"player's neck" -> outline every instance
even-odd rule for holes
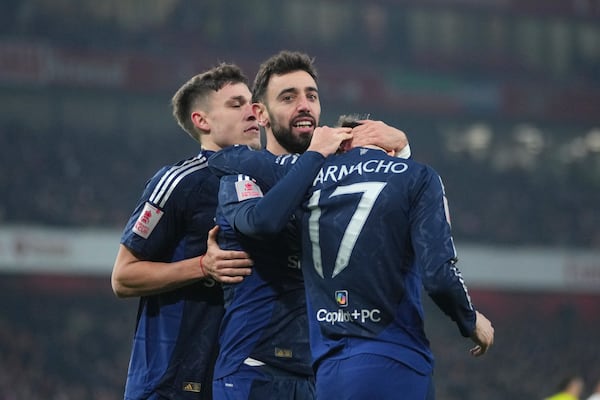
[[[286,149],[277,141],[275,137],[271,132],[267,131],[266,146],[266,150],[273,154],[278,156],[281,155],[290,154],[290,152]]]
[[[364,146],[359,146],[361,147],[378,150],[382,151],[386,153],[391,156],[395,156],[395,152],[394,150],[390,151],[388,151],[378,146],[374,145],[362,145]]]

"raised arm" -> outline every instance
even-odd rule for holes
[[[299,205],[317,173],[326,155],[335,153],[342,141],[351,137],[350,128],[340,128],[320,127],[315,130],[311,143],[306,153],[302,155],[287,174],[270,188],[260,184],[260,179],[247,176],[227,176],[222,178],[219,199],[220,205],[226,217],[230,223],[237,231],[250,236],[258,236],[277,233],[281,231]]]

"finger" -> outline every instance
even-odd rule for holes
[[[252,269],[247,267],[243,268],[229,268],[220,270],[219,274],[222,276],[230,277],[243,276],[241,277],[251,275],[252,271]]]
[[[353,135],[350,133],[346,133],[348,134],[344,134],[339,138],[337,139],[341,142],[342,142],[346,140],[349,140],[353,138]]]
[[[219,229],[219,227],[220,226],[216,225],[208,232],[208,242],[212,244],[217,244],[217,237]]]
[[[242,282],[244,279],[244,277],[240,276],[236,276],[234,277],[220,277],[219,282],[227,284],[234,284]]]
[[[226,261],[241,261],[244,263],[241,265],[252,265],[252,261],[250,258],[248,253],[241,251],[227,251],[222,254],[221,260]]]
[[[246,268],[250,269],[253,265],[252,260],[248,259],[236,259],[234,260],[223,260],[219,261],[219,265],[218,269],[221,270],[230,270],[237,269]]]
[[[481,346],[478,345],[470,349],[470,351],[471,355],[477,357],[483,354],[483,350]]]

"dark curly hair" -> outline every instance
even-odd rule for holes
[[[306,54],[299,52],[295,52],[284,50],[264,61],[260,66],[254,81],[253,87],[252,98],[252,102],[264,102],[266,91],[270,80],[273,75],[280,75],[300,70],[306,72],[317,82],[318,75],[316,69],[313,64],[313,59]]]

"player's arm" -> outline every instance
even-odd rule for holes
[[[421,271],[424,287],[432,299],[457,325],[462,335],[466,337],[473,337],[477,330],[477,314],[473,306],[461,273],[455,264],[457,260],[450,229],[449,215],[444,196],[444,191],[439,176],[430,169],[424,169],[415,186],[414,206],[410,216],[411,236],[418,264],[422,267]]]
[[[131,297],[146,296],[172,290],[189,284],[205,277],[200,265],[200,256],[170,263],[143,260],[137,256],[125,245],[120,244],[113,268],[111,279],[112,288],[117,297]]]
[[[244,175],[226,176],[222,178],[219,194],[219,203],[226,219],[236,231],[248,236],[259,237],[280,232],[285,226],[294,211],[301,203],[308,188],[321,165],[324,159],[321,154],[307,150],[298,160],[288,174],[270,189],[260,185],[251,177]]]
[[[114,293],[119,297],[146,296],[172,290],[207,277],[206,269],[202,266],[217,264],[225,261],[247,267],[252,263],[245,252],[222,251],[208,233],[210,227],[206,227],[207,247],[199,246],[185,259],[173,261],[172,257],[176,249],[181,243],[181,238],[185,233],[191,220],[190,213],[200,207],[197,195],[202,189],[203,180],[195,183],[189,181],[192,175],[180,180],[168,179],[180,169],[176,166],[162,169],[153,176],[146,186],[142,195],[123,232],[120,245],[113,267],[111,282]],[[156,191],[156,187],[164,187],[165,191]],[[192,190],[188,190],[190,183],[194,185]]]
[[[174,262],[161,262],[144,260],[135,255],[133,251],[124,245],[120,244],[111,276],[111,285],[116,296],[121,298],[146,296],[169,291],[188,285],[202,279],[211,278],[223,283],[236,283],[242,281],[243,277],[251,274],[252,261],[246,252],[230,250],[223,250],[218,246],[217,239],[218,227],[214,227],[208,234],[206,254]]]
[[[351,147],[358,147],[368,145],[376,145],[384,149],[389,152],[393,152],[396,157],[407,159],[411,157],[411,152],[407,136],[403,131],[388,125],[382,121],[368,120],[360,120],[358,125],[353,128],[353,136]]]
[[[210,156],[208,163],[210,169],[213,174],[218,177],[229,175],[243,174],[255,177],[260,177],[262,182],[270,182],[274,181],[291,167],[290,163],[283,168],[284,172],[278,170],[273,168],[276,157],[270,153],[253,149],[248,146],[242,145],[234,145],[219,151]]]
[[[293,213],[303,200],[305,194],[321,166],[325,156],[335,153],[342,141],[351,137],[350,128],[338,128],[320,127],[315,130],[309,148],[298,160],[286,175],[278,182],[263,196],[263,191],[257,184],[255,187],[247,186],[253,197],[246,200],[240,193],[247,185],[253,185],[252,180],[248,178],[243,182],[234,177],[222,179],[219,202],[227,219],[236,230],[248,236],[258,236],[278,233],[283,229]],[[231,196],[232,189],[236,191],[237,198]]]

